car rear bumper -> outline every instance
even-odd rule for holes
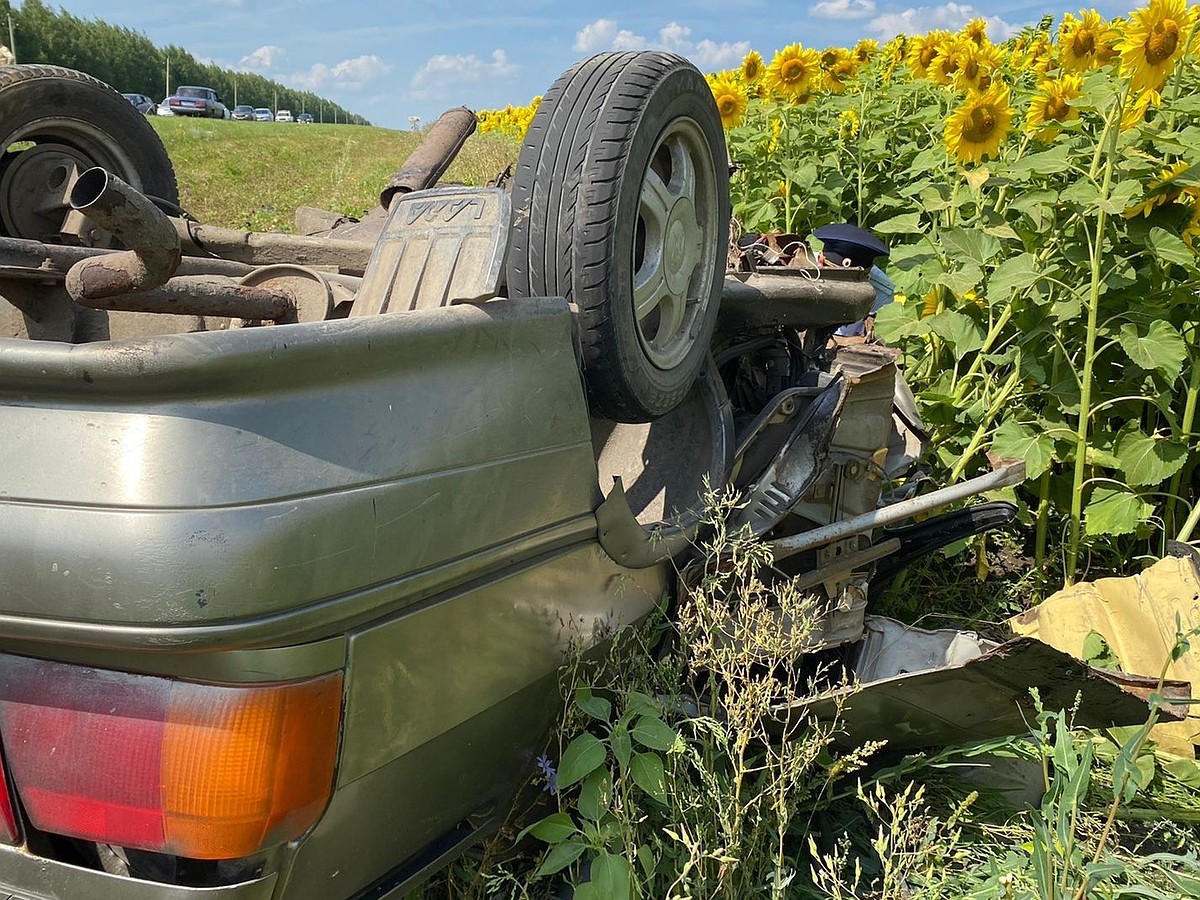
[[[274,873],[255,880],[218,887],[189,887],[138,880],[40,858],[18,848],[0,846],[0,896],[8,900],[130,900],[190,900],[197,897],[206,900],[266,900],[272,896],[277,878]]]

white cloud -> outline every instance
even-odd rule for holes
[[[691,28],[674,21],[662,27],[654,39],[618,27],[618,23],[610,19],[600,18],[585,26],[577,33],[574,48],[579,53],[592,53],[604,50],[628,50],[663,49],[688,57],[703,70],[714,70],[728,67],[740,62],[751,48],[750,41],[718,42],[708,39],[693,41]]]
[[[362,55],[357,57],[345,59],[331,66],[324,63],[314,64],[308,71],[295,74],[288,81],[298,87],[311,90],[317,90],[332,85],[352,90],[356,90],[390,72],[392,67],[376,55]]]
[[[427,96],[431,90],[451,85],[458,85],[486,80],[492,81],[513,78],[520,70],[520,65],[510,62],[504,49],[493,50],[490,62],[483,62],[475,54],[463,55],[438,54],[427,60],[413,76],[411,82],[414,88],[421,89],[419,93]]]
[[[256,70],[270,69],[286,57],[285,51],[280,47],[272,45],[263,45],[241,59],[240,66],[246,68]]]
[[[855,19],[866,18],[875,14],[877,8],[874,0],[824,0],[808,8],[810,15],[819,18],[842,19]]]
[[[940,6],[932,7],[909,8],[901,12],[884,14],[873,19],[867,24],[867,29],[881,38],[889,38],[899,33],[920,34],[936,29],[958,30],[973,18],[984,18],[988,26],[988,36],[995,41],[1002,41],[1018,33],[1022,26],[1010,24],[997,16],[986,16],[971,5],[952,2],[948,2]]]

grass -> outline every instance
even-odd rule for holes
[[[204,223],[257,231],[293,231],[294,208],[304,204],[358,217],[377,204],[380,190],[418,144],[421,134],[365,126],[282,124],[153,117],[148,120],[160,136],[176,169],[182,207]],[[516,158],[516,145],[509,139],[497,134],[472,135],[443,180],[483,185]]]

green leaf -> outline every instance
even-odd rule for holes
[[[1188,356],[1187,346],[1177,329],[1167,322],[1155,319],[1144,332],[1131,322],[1122,325],[1118,339],[1122,347],[1133,362],[1144,370],[1157,370],[1169,378],[1177,377]]]
[[[611,704],[607,699],[594,696],[589,688],[578,688],[575,694],[576,706],[593,718],[606,723],[610,721],[612,709]]]
[[[1172,263],[1194,268],[1197,264],[1197,259],[1180,237],[1160,227],[1152,227],[1147,240],[1147,246],[1158,259],[1168,263]]]
[[[921,336],[929,333],[930,327],[927,320],[919,319],[917,307],[920,303],[911,301],[905,304],[891,303],[883,306],[876,315],[875,330],[883,339],[891,343],[897,343],[907,337]]]
[[[564,751],[557,774],[557,783],[560,790],[565,789],[588,775],[603,763],[606,755],[604,744],[592,734],[584,733],[575,738]]]
[[[632,869],[628,862],[620,856],[602,851],[591,861],[589,881],[574,888],[574,900],[630,900],[632,884]]]
[[[570,865],[583,853],[586,848],[584,844],[573,841],[566,841],[551,848],[545,859],[535,872],[535,876],[545,876],[555,874]]]
[[[893,217],[875,225],[872,229],[876,234],[921,234],[923,230],[920,213],[912,212]]]
[[[1052,149],[1027,155],[1011,164],[1008,168],[1008,174],[1015,178],[1026,178],[1032,175],[1044,175],[1055,174],[1067,171],[1071,164],[1068,147],[1060,144]]]
[[[527,831],[535,837],[547,843],[558,843],[577,833],[577,828],[568,813],[558,812],[544,818],[530,827]]]
[[[953,227],[942,230],[939,234],[939,239],[949,259],[964,259],[974,263],[978,266],[983,266],[992,260],[1001,250],[1001,244],[997,239],[977,229],[966,229],[958,227]]]
[[[1005,302],[1014,294],[1035,283],[1039,277],[1033,254],[1025,252],[1002,262],[991,274],[988,279],[986,293],[990,302]]]
[[[634,781],[642,790],[661,803],[666,804],[665,774],[664,765],[660,756],[655,753],[636,753],[631,761],[630,771]]]
[[[580,814],[594,822],[598,822],[609,809],[612,792],[612,776],[606,768],[599,768],[585,778],[581,786],[577,807]]]
[[[669,751],[675,744],[679,737],[675,730],[656,717],[643,715],[639,718],[631,732],[632,738],[642,745],[650,749],[662,751]]]
[[[1052,437],[1043,431],[1035,432],[1014,420],[1008,419],[993,434],[992,451],[999,456],[1024,460],[1026,468],[1026,478],[1030,480],[1037,479],[1051,467],[1054,457],[1054,443]]]
[[[1111,215],[1121,215],[1143,191],[1141,183],[1135,180],[1128,180],[1120,183],[1111,190],[1108,199],[1098,199],[1096,205]]]
[[[1115,455],[1129,485],[1134,486],[1158,484],[1171,477],[1183,467],[1188,457],[1188,450],[1186,446],[1157,435],[1146,435],[1136,425],[1129,429],[1122,431],[1116,442]]]
[[[955,357],[960,359],[967,353],[979,350],[984,344],[984,334],[982,328],[973,320],[966,315],[953,310],[947,310],[925,320],[936,334],[937,334],[952,347]]]
[[[1085,511],[1085,531],[1089,536],[1129,534],[1150,517],[1153,507],[1135,494],[1129,491],[1102,486],[1095,489]]]
[[[632,745],[629,733],[624,724],[620,724],[613,729],[609,739],[609,743],[615,758],[623,769],[628,767],[632,753]]]
[[[1164,770],[1176,780],[1192,788],[1200,788],[1200,762],[1192,759],[1180,758],[1173,758],[1163,764]]]
[[[653,878],[657,865],[650,847],[646,844],[641,844],[637,851],[637,858],[647,882]]]
[[[1097,631],[1091,630],[1083,642],[1081,657],[1088,665],[1103,669],[1120,670],[1120,663],[1104,636]]]
[[[1100,188],[1092,182],[1085,179],[1079,179],[1063,190],[1060,195],[1061,202],[1068,204],[1074,204],[1084,207],[1094,207],[1100,202]]]
[[[976,265],[969,263],[958,270],[943,273],[937,277],[935,283],[945,285],[956,295],[961,297],[978,286],[983,277],[983,271]]]
[[[630,716],[643,715],[659,715],[662,711],[659,703],[647,694],[637,691],[629,691],[626,695],[625,711]]]

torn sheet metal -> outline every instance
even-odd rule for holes
[[[800,711],[839,724],[836,743],[853,748],[870,741],[885,741],[889,749],[905,750],[985,740],[1029,731],[1037,717],[1029,690],[1036,687],[1046,709],[1073,709],[1078,702],[1075,724],[1095,728],[1141,724],[1149,715],[1148,699],[1158,680],[1092,669],[1069,655],[1035,639],[1023,637],[998,645],[949,632],[925,632],[892,622],[888,627],[893,646],[900,637],[913,642],[909,648],[889,647],[890,662],[879,655],[879,647],[889,640],[872,618],[876,648],[873,652],[869,641],[863,653],[875,653],[872,664],[879,680],[800,700],[779,710],[780,719]],[[1190,685],[1170,681],[1163,693],[1181,703],[1190,696]],[[1163,718],[1180,718],[1183,714],[1176,705],[1162,709]],[[936,666],[919,671],[893,671],[915,663]]]
[[[1055,594],[1039,605],[1009,620],[1015,633],[1037,638],[1065,652],[1083,656],[1085,642],[1092,631],[1102,635],[1124,670],[1157,680],[1176,642],[1177,615],[1184,633],[1200,626],[1200,574],[1190,558],[1165,558],[1138,575],[1078,584]],[[1160,749],[1191,758],[1200,739],[1200,708],[1192,707],[1185,722],[1158,725],[1151,735]],[[1168,677],[1196,684],[1200,677],[1200,640],[1192,638],[1193,649],[1166,667]]]

